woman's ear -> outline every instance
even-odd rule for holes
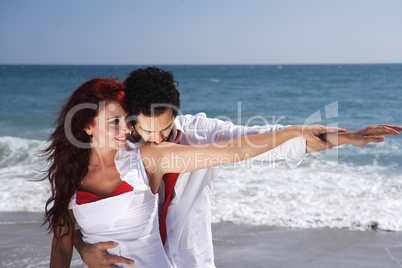
[[[90,127],[85,127],[84,130],[87,134],[88,136],[93,137],[92,132],[92,127],[88,126]]]

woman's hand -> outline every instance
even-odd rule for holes
[[[346,129],[335,127],[326,127],[322,125],[301,125],[301,134],[303,138],[307,140],[307,142],[311,142],[319,146],[321,146],[325,148],[332,149],[333,145],[326,141],[320,138],[321,135],[329,133],[340,132],[345,132],[349,131]]]

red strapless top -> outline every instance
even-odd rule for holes
[[[101,200],[97,195],[88,192],[82,191],[77,191],[76,202],[79,205],[87,203],[89,203]],[[110,196],[111,197],[126,193],[132,191],[133,191],[134,188],[129,184],[127,182],[123,182],[118,188],[114,190]]]

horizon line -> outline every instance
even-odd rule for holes
[[[266,66],[271,65],[275,66],[282,65],[372,65],[379,64],[377,65],[394,64],[402,64],[402,62],[379,62],[355,63],[351,62],[349,63],[178,63],[174,64],[162,63],[157,64],[157,63],[148,64],[140,63],[131,64],[125,63],[120,64],[118,63],[0,63],[0,66],[9,65],[21,65],[36,66],[41,65],[41,66],[45,65],[50,66],[117,66],[115,65],[122,66],[220,66],[224,65],[251,66],[255,65],[258,66]]]

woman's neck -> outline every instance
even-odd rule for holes
[[[112,149],[108,148],[92,147],[91,150],[89,161],[89,165],[93,167],[93,168],[102,169],[108,168],[115,165],[114,160],[117,150]]]

